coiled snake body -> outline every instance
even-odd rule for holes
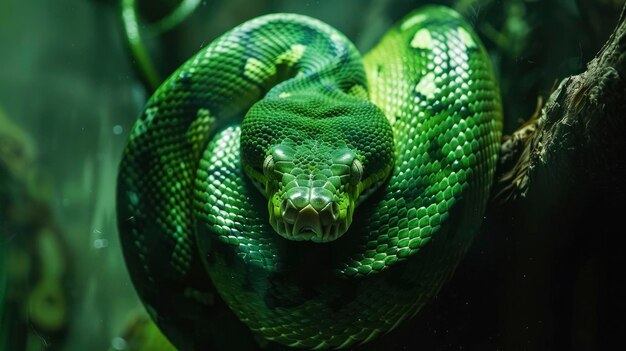
[[[424,7],[399,22],[363,60],[343,34],[316,20],[295,14],[273,14],[253,19],[224,34],[181,66],[154,93],[134,127],[121,164],[118,182],[118,217],[124,253],[133,282],[153,318],[183,348],[193,344],[176,338],[214,318],[208,310],[205,292],[215,289],[230,309],[251,331],[267,339],[298,348],[339,348],[366,341],[393,328],[417,312],[438,291],[467,250],[482,218],[496,162],[501,130],[501,112],[498,88],[486,52],[468,24],[454,11],[441,7]],[[184,325],[172,322],[187,315],[195,316]]]

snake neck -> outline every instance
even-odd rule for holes
[[[337,33],[325,33],[321,31],[316,38],[293,38],[294,42],[285,45],[285,50],[272,57],[255,56],[248,59],[245,72],[250,77],[266,76],[259,84],[267,92],[247,112],[242,123],[241,144],[241,158],[244,171],[266,197],[270,224],[277,233],[287,239],[299,241],[328,242],[336,240],[348,231],[361,193],[370,193],[389,176],[393,163],[393,137],[391,128],[384,113],[368,99],[367,82],[361,57],[351,43]]]

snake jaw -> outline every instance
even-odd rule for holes
[[[281,202],[281,206],[277,207],[273,205],[271,200],[268,207],[270,211],[270,224],[278,234],[287,239],[297,241],[310,241],[318,243],[323,243],[335,240],[344,234],[347,230],[351,222],[353,210],[348,209],[350,201],[342,201],[347,203],[340,205],[333,201],[327,204],[321,209],[317,209],[310,203],[300,209],[296,207],[291,199],[287,199]]]

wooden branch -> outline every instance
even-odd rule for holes
[[[533,118],[510,137],[506,138],[501,148],[501,158],[495,195],[496,201],[507,202],[531,196],[545,197],[547,191],[563,194],[578,188],[590,192],[600,191],[623,195],[626,170],[625,144],[626,136],[626,79],[626,6],[616,28],[606,44],[581,74],[564,79],[550,97],[538,117]]]
[[[626,289],[622,283],[625,258],[626,237],[623,233],[623,205],[626,193],[626,6],[612,35],[583,73],[563,79],[545,103],[528,122],[503,142],[494,195],[486,214],[487,220],[473,250],[491,253],[491,261],[462,274],[476,276],[479,281],[481,272],[488,272],[485,282],[494,282],[492,287],[475,292],[490,301],[497,301],[494,307],[490,302],[480,306],[480,313],[493,316],[495,334],[501,336],[497,343],[505,349],[514,349],[523,344],[529,349],[605,349],[621,340],[626,321],[623,317],[626,313]],[[471,254],[463,264],[472,260]],[[485,290],[493,294],[485,296]]]

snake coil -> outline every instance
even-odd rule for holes
[[[148,102],[133,129],[120,166],[117,195],[119,228],[125,257],[133,282],[148,310],[165,334],[181,349],[200,349],[200,338],[220,339],[224,325],[243,322],[252,332],[266,339],[297,348],[342,348],[367,341],[389,331],[414,314],[439,291],[469,247],[482,218],[496,165],[501,129],[500,96],[489,59],[475,32],[455,11],[442,7],[426,7],[410,14],[393,27],[364,59],[341,33],[320,21],[296,14],[274,14],[253,19],[224,34],[187,61],[161,85]],[[359,203],[344,234],[324,243],[310,242],[312,226],[301,226],[304,242],[285,239],[297,229],[284,224],[282,236],[277,234],[276,219],[290,194],[287,182],[298,181],[294,189],[353,189],[343,206],[328,213],[350,212],[350,202]],[[255,184],[264,181],[282,157],[307,159],[305,163],[291,162],[279,175],[301,169],[259,192]],[[360,115],[354,105],[338,108],[351,101],[367,107],[368,121],[355,122],[345,115]],[[242,126],[254,112],[256,129],[251,132]],[[335,178],[335,172],[358,172],[358,178]],[[336,199],[331,195],[309,195],[318,191],[308,190],[310,205],[318,198]],[[369,124],[379,110],[385,122]],[[317,172],[319,163],[335,168]],[[278,194],[275,214],[271,194]],[[389,149],[391,163],[383,156]],[[301,115],[318,116],[296,120]]]

